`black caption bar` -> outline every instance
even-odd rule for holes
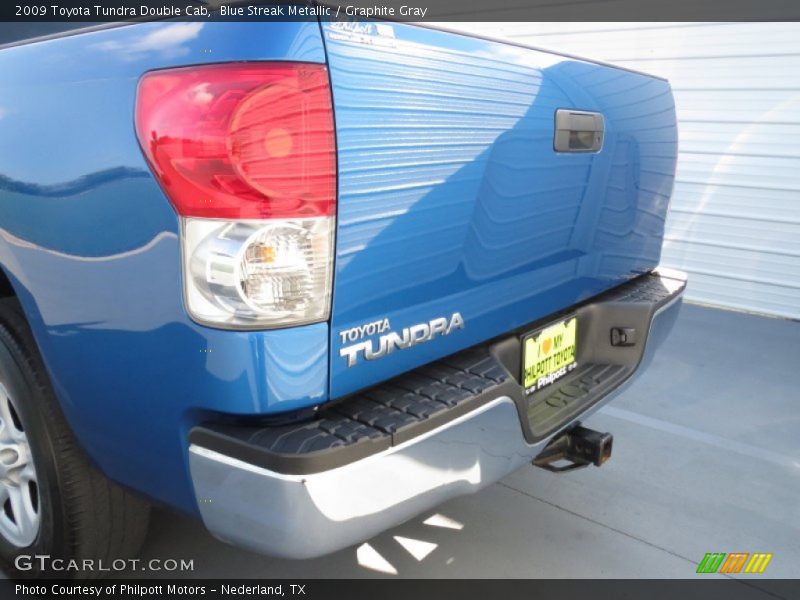
[[[557,598],[563,600],[598,598],[664,600],[678,598],[682,600],[768,600],[796,598],[800,588],[800,582],[788,580],[731,579],[720,577],[708,578],[699,576],[692,580],[398,580],[318,580],[296,581],[222,580],[108,580],[84,582],[50,580],[41,582],[0,581],[0,597],[6,599],[71,598],[127,599],[188,598],[202,597],[211,600],[235,597],[260,598],[266,599],[276,597],[297,600],[353,600],[364,598],[390,600],[457,598],[461,600],[484,600],[488,598]]]
[[[792,0],[350,0],[346,2],[302,0],[288,0],[284,3],[248,1],[184,0],[11,0],[0,4],[0,21],[8,24],[32,22],[52,22],[97,23],[147,19],[210,20],[298,20],[322,18],[349,19],[373,18],[406,21],[432,22],[441,21],[552,21],[783,21],[800,19],[800,2]]]

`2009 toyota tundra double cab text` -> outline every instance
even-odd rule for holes
[[[455,497],[478,490],[531,461],[552,469],[602,463],[611,453],[611,436],[579,425],[643,369],[676,318],[686,280],[683,274],[658,267],[676,160],[677,136],[672,90],[663,79],[570,56],[409,24],[367,21],[208,22],[165,21],[107,26],[7,44],[0,51],[0,543],[5,568],[17,575],[15,557],[33,555],[110,561],[139,551],[152,501],[195,515],[219,539],[264,553],[293,558],[315,557],[358,543]]]

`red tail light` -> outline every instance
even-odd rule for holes
[[[335,211],[336,183],[335,144],[330,88],[327,71],[323,65],[299,63],[232,63],[182,68],[153,72],[144,76],[139,85],[136,109],[136,131],[148,161],[178,213],[183,216],[234,219],[299,218],[333,215]]]
[[[336,190],[335,146],[330,84],[325,66],[314,64],[277,62],[273,63],[236,63],[190,67],[153,72],[144,76],[139,84],[135,120],[137,134],[147,161],[181,218],[184,295],[188,313],[197,321],[214,327],[256,329],[291,326],[325,320],[330,312],[331,299]]]

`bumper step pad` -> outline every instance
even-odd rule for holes
[[[519,335],[538,327],[535,323],[514,335],[470,349],[417,369],[359,393],[323,406],[311,420],[280,425],[245,420],[235,423],[211,423],[196,427],[190,433],[190,443],[280,473],[304,475],[333,469],[399,445],[460,417],[501,396],[509,396],[518,408],[523,435],[531,444],[552,434],[629,378],[637,368],[642,356],[650,323],[657,311],[682,293],[686,281],[653,273],[638,278],[570,310],[578,316],[580,329],[587,332],[578,359],[579,367],[558,382],[526,397],[519,380]],[[611,347],[608,331],[617,326],[636,327],[642,334],[637,346],[618,349]],[[543,324],[558,317],[550,316]]]
[[[278,426],[217,424],[193,429],[190,435],[190,442],[278,472],[297,474],[306,474],[334,468],[384,450],[429,431],[501,395],[513,393],[518,386],[504,369],[486,352],[468,351],[440,362],[403,375],[359,394],[323,407],[312,421]]]

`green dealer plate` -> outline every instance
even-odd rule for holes
[[[523,385],[527,393],[533,393],[553,383],[574,369],[577,365],[577,318],[573,316],[532,333],[523,338],[522,375]]]

